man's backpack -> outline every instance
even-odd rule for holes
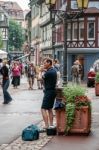
[[[22,140],[27,141],[31,141],[39,139],[39,130],[37,126],[35,125],[31,125],[27,127],[22,131]]]

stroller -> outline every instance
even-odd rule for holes
[[[87,87],[94,87],[95,85],[95,76],[96,74],[93,68],[91,68],[87,75]]]

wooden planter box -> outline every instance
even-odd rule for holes
[[[76,109],[75,115],[75,119],[72,127],[70,131],[68,132],[73,133],[81,133],[88,134],[90,133],[91,123],[91,113],[89,108],[87,107],[89,106],[84,106],[84,107]],[[64,109],[59,109],[61,110],[56,110],[56,118],[57,130],[58,134],[63,134],[65,133],[66,123],[66,113]]]
[[[95,83],[95,92],[96,96],[99,96],[99,83]]]

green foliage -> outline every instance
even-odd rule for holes
[[[98,83],[99,83],[99,72],[97,72],[95,78],[95,82]]]
[[[64,87],[63,92],[64,95],[66,99],[67,104],[69,102],[74,102],[76,97],[79,96],[85,95],[85,91],[87,90],[79,85],[74,85],[74,86],[69,84],[68,85]]]
[[[13,50],[16,49],[20,50],[24,41],[24,39],[23,28],[16,22],[12,20],[10,20],[9,23],[9,50]]]
[[[71,128],[73,124],[75,116],[75,107],[76,107],[74,103],[67,103],[66,106],[66,117],[67,121],[66,126],[66,130],[65,130],[68,134],[68,132]]]

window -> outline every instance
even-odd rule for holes
[[[33,4],[32,9],[32,18],[36,17],[35,16],[35,8]]]
[[[89,22],[88,25],[88,30],[87,28],[88,34],[88,39],[91,39],[95,38],[95,26],[94,22]]]
[[[4,21],[4,14],[0,13],[0,21]]]
[[[44,40],[44,28],[42,28],[41,32],[41,36],[43,42]]]
[[[47,6],[43,3],[41,7],[41,14],[39,15],[43,16],[46,15],[47,12],[49,12]]]
[[[44,27],[44,42],[46,39],[46,27]]]
[[[67,29],[67,39],[71,39],[71,24],[69,22]]]
[[[47,40],[50,40],[51,36],[51,26],[49,24],[47,27]]]
[[[79,25],[79,39],[84,39],[84,22],[80,22]]]
[[[8,29],[4,28],[2,30],[2,35],[3,39],[6,39],[7,37],[7,30]]]
[[[77,34],[78,28],[77,27],[77,23],[74,23],[73,26],[73,39],[77,39]]]
[[[39,15],[39,8],[35,6],[35,17]]]

